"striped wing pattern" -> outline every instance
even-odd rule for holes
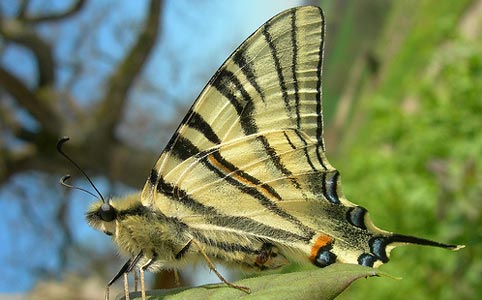
[[[178,268],[203,256],[210,269],[227,285],[246,291],[250,289],[227,282],[215,268],[211,260],[262,270],[280,267],[290,262],[311,263],[321,268],[337,262],[376,267],[388,261],[391,248],[405,244],[419,244],[455,250],[462,249],[464,245],[449,245],[411,236],[388,232],[375,227],[364,208],[348,201],[342,194],[340,175],[325,158],[321,101],[321,64],[323,57],[324,19],[319,7],[298,7],[281,13],[264,24],[230,56],[209,82],[191,108],[151,171],[141,194],[134,194],[112,201],[99,200],[90,207],[85,216],[89,225],[111,236],[121,252],[131,257],[106,287],[135,268],[139,268],[142,282],[144,270],[156,272],[163,269]],[[60,153],[73,162],[60,148],[66,140],[62,139],[57,146]],[[145,298],[145,288],[141,283],[141,295]]]
[[[309,241],[314,232],[291,213],[284,210],[277,204],[282,201],[309,201],[313,199],[328,199],[339,203],[337,184],[338,172],[318,161],[317,144],[309,141],[307,136],[295,130],[279,130],[256,134],[211,148],[184,161],[163,179],[167,182],[174,182],[173,194],[175,199],[191,198],[206,206],[215,208],[215,214],[245,218],[244,222],[253,225],[246,228],[254,228],[261,224],[266,227],[275,225],[282,228]],[[196,217],[194,223],[213,223],[209,219],[214,213],[204,215],[203,222]],[[182,216],[203,214],[188,206],[189,211],[183,211]],[[269,150],[258,140],[264,139],[270,146]],[[214,204],[211,199],[223,199]]]
[[[190,158],[211,148],[254,135],[258,135],[255,140],[256,148],[263,148],[267,155],[272,155],[272,163],[277,164],[275,156],[270,154],[271,146],[261,133],[278,129],[295,129],[307,135],[307,142],[317,144],[319,155],[315,159],[322,163],[322,154],[324,147],[322,135],[321,86],[321,66],[323,51],[324,20],[320,9],[313,7],[304,7],[286,11],[267,22],[246,40],[227,60],[211,79],[189,111],[154,167],[155,180],[173,178],[170,184],[177,184],[174,174],[179,174],[178,165]],[[142,200],[149,205],[155,198],[157,181],[148,180],[142,193]]]
[[[225,240],[232,240],[233,244],[239,243],[239,237],[248,236],[275,241],[309,252],[314,239],[319,231],[319,222],[303,222],[306,211],[293,209],[290,203],[317,201],[317,208],[343,203],[347,206],[354,206],[341,196],[339,173],[329,164],[324,153],[321,95],[321,73],[323,53],[324,21],[321,9],[317,7],[300,7],[280,13],[267,22],[255,32],[232,54],[211,79],[191,108],[152,170],[140,197],[143,204],[156,209],[168,216],[177,218],[194,230],[212,229],[222,232]],[[246,252],[259,252],[257,241],[250,240],[243,246]],[[206,244],[213,246],[214,240],[208,240]],[[200,234],[196,239],[203,239],[206,234]],[[225,250],[233,246],[218,246]]]
[[[212,257],[224,257],[242,264],[269,266],[281,265],[283,256],[292,260],[301,259],[323,267],[338,261],[373,266],[387,262],[390,250],[395,246],[408,243],[434,246],[457,250],[458,246],[443,244],[423,239],[383,231],[373,225],[365,209],[348,201],[342,194],[339,172],[327,162],[324,151],[321,94],[321,72],[323,55],[324,17],[319,7],[298,7],[281,13],[264,24],[245,41],[226,61],[211,79],[191,108],[151,171],[141,195],[141,201],[143,206],[168,218],[180,228],[189,228],[190,239],[202,243]],[[269,253],[279,250],[282,254],[276,259]],[[189,242],[176,257],[189,247]]]

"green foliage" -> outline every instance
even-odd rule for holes
[[[269,275],[245,279],[234,283],[251,288],[251,293],[249,294],[239,290],[231,288],[223,284],[208,285],[192,288],[185,288],[170,290],[161,290],[149,292],[147,299],[161,299],[172,300],[181,299],[228,300],[232,299],[267,300],[271,299],[276,300],[298,300],[306,299],[317,300],[328,300],[333,299],[349,286],[354,280],[364,277],[387,275],[373,268],[363,267],[358,265],[342,264],[336,264],[323,269],[316,268],[308,271]],[[133,299],[140,299],[140,293],[132,293],[130,297],[137,297]]]
[[[390,38],[403,40],[400,46],[384,64],[376,86],[372,83],[364,89],[354,119],[364,121],[352,125],[353,131],[349,132],[338,157],[330,158],[343,176],[343,187],[348,199],[367,208],[378,226],[398,232],[417,235],[445,242],[464,244],[468,247],[456,253],[436,249],[408,247],[394,251],[391,262],[381,269],[405,278],[402,282],[382,281],[357,283],[338,299],[350,299],[362,294],[363,298],[380,299],[478,299],[482,294],[480,279],[482,268],[482,140],[482,38],[468,40],[458,35],[458,23],[467,5],[465,1],[445,3],[437,1],[421,1],[419,5],[409,0],[412,13],[407,14],[405,1],[392,9],[388,22],[385,41],[380,43],[377,52],[382,53],[393,45]],[[395,24],[402,19],[409,25],[405,32],[400,32]]]

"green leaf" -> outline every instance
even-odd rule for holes
[[[163,299],[167,300],[188,299],[216,300],[245,299],[253,300],[262,299],[277,299],[275,300],[287,299],[294,300],[299,299],[322,300],[334,299],[353,282],[359,278],[384,275],[388,275],[376,269],[352,264],[335,264],[323,269],[318,269],[306,271],[281,274],[275,274],[245,279],[233,283],[251,288],[251,294],[229,287],[224,284],[213,284],[190,288],[185,288],[165,290],[156,290],[147,292],[147,299],[156,300]],[[140,292],[130,293],[130,299],[140,299]]]

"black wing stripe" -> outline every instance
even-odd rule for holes
[[[284,239],[288,241],[299,241],[308,242],[314,234],[313,231],[305,235],[300,235],[281,229],[258,222],[250,218],[239,216],[230,216],[219,213],[214,207],[204,205],[197,201],[186,193],[184,190],[176,189],[176,192],[179,197],[170,199],[175,199],[179,203],[197,214],[201,215],[211,224],[223,227],[235,229],[242,231],[249,229],[250,232],[259,235],[264,235],[269,234],[269,238],[278,239]],[[160,176],[157,186],[157,191],[164,194],[172,197],[175,188],[172,184],[165,182],[164,178]]]
[[[326,173],[324,172],[322,173],[321,174],[321,181],[322,185],[321,186],[322,188],[321,192],[324,197],[329,201],[329,200],[327,196],[326,178]]]
[[[232,176],[226,176],[226,173],[232,173],[240,177],[244,181],[253,186],[260,186],[270,194],[279,200],[282,200],[281,196],[270,186],[268,184],[264,184],[258,179],[245,172],[234,165],[221,156],[221,155],[217,149],[208,156],[204,158],[203,163],[211,170],[217,173],[219,177],[228,180],[233,180],[237,182],[244,187],[245,185],[244,183],[234,179]],[[216,166],[212,164],[207,160],[210,157],[215,159],[216,163],[222,166],[226,170],[219,170]]]
[[[333,173],[327,173],[325,172],[321,173],[321,179],[322,187],[321,185],[322,190],[322,194],[330,203],[335,204],[339,204],[341,203],[338,196],[337,191],[337,182],[339,175],[339,174],[336,170],[333,175]]]
[[[296,123],[297,129],[301,129],[300,105],[299,89],[296,70],[298,64],[297,62],[298,50],[296,34],[297,33],[296,26],[296,12],[294,9],[291,14],[291,41],[293,50],[292,63],[292,72],[294,88],[296,115]]]
[[[224,227],[236,229],[240,231],[246,231],[253,232],[268,239],[275,239],[292,242],[301,241],[305,242],[309,242],[314,235],[314,232],[303,232],[303,235],[301,235],[282,229],[264,224],[256,221],[250,218],[238,216],[214,215],[208,217],[208,220],[213,224]]]
[[[153,186],[157,183],[158,177],[157,170],[155,169],[151,169],[150,176],[149,174],[148,182]]]
[[[304,225],[302,222],[280,208],[260,191],[257,186],[250,186],[236,179],[236,176],[226,176],[226,170],[219,170],[218,167],[210,163],[206,156],[203,160],[204,165],[217,174],[218,176],[237,188],[242,192],[251,196],[257,200],[264,207],[269,211],[290,222],[295,225],[306,234],[312,236],[314,233],[312,229]],[[258,185],[262,182],[257,179],[237,168],[225,159],[217,151],[212,153],[211,159],[212,158],[216,159],[216,163],[237,173],[236,175],[240,175],[243,179],[247,180],[253,184]],[[280,200],[282,200],[281,196],[270,186],[267,184],[261,184],[260,187]]]
[[[287,134],[286,131],[283,131],[283,134],[289,144],[292,149],[296,149],[297,148],[290,139]]]
[[[318,79],[317,83],[316,104],[317,122],[317,126],[316,137],[318,142],[321,146],[323,151],[325,151],[325,146],[323,142],[323,131],[322,108],[322,96],[321,92],[322,84],[321,78],[322,74],[323,52],[324,47],[325,25],[323,10],[319,9],[320,16],[322,20],[321,25],[322,23],[320,44],[318,57],[319,56],[317,68]],[[319,157],[319,158],[321,162],[321,158]]]
[[[186,138],[179,134],[173,148],[169,150],[175,158],[176,157],[182,161],[183,161],[199,153],[200,151],[190,140]]]
[[[194,111],[192,114],[190,119],[187,125],[192,128],[197,130],[201,133],[211,142],[215,144],[220,144],[221,140],[213,130],[211,126],[207,123],[201,115]]]
[[[287,89],[285,79],[282,71],[282,67],[279,59],[276,47],[272,39],[269,29],[271,28],[271,23],[267,22],[263,29],[263,34],[270,50],[275,67],[278,77],[280,88],[282,92],[282,97],[285,104],[286,109],[289,113],[291,111]]]
[[[305,147],[304,148],[304,154],[310,167],[314,172],[318,172],[319,170],[315,166],[311,160],[308,150],[306,146],[309,144],[307,142],[298,130],[296,133],[299,139],[301,140]],[[319,160],[321,165],[325,171],[327,169],[322,160]]]
[[[214,207],[206,206],[197,201],[194,201],[192,198],[188,197],[184,191],[179,189],[173,185],[165,181],[163,177],[160,177],[157,186],[157,192],[158,192],[171,197],[174,193],[174,189],[179,197],[173,198],[184,206],[189,208],[195,212],[204,215],[213,215],[218,214],[217,210]]]
[[[259,250],[254,249],[244,245],[240,245],[239,243],[230,243],[224,242],[209,238],[203,233],[199,233],[195,230],[191,230],[196,240],[197,240],[204,244],[211,246],[213,246],[226,252],[238,252],[250,254],[258,254]]]
[[[238,66],[242,73],[243,73],[250,83],[255,89],[260,96],[262,101],[265,102],[265,96],[262,89],[261,88],[256,81],[257,77],[251,64],[247,63],[247,61],[245,55],[245,49],[243,48],[247,47],[243,44],[234,54],[232,58],[234,63]]]
[[[228,99],[235,109],[238,115],[241,116],[243,112],[244,108],[243,103],[240,103],[235,95],[233,90],[239,87],[244,90],[244,89],[239,81],[232,72],[225,69],[220,69],[215,80],[211,83],[213,87],[217,89],[222,95]],[[231,86],[234,85],[234,87]]]
[[[252,115],[252,111],[254,107],[252,103],[252,99],[241,84],[236,76],[230,71],[225,70],[219,74],[219,80],[216,80],[213,84],[218,90],[221,93],[232,103],[239,115],[242,115],[241,120],[241,124],[246,135],[252,134],[258,131],[255,121],[252,117],[246,117]],[[259,136],[258,138],[261,142],[266,152],[280,172],[288,177],[292,174],[281,162],[275,151],[269,144],[264,136]],[[243,110],[240,108],[239,102],[236,98],[233,91],[229,89],[228,80],[235,88],[235,89],[240,91],[246,105]],[[246,173],[240,172],[240,175],[245,175],[244,178],[255,183],[255,184],[259,184]],[[298,182],[293,177],[291,180],[293,184],[297,189],[301,188]],[[242,64],[241,55],[238,58]],[[235,171],[237,168],[231,168],[231,171]],[[281,197],[277,194],[277,198],[281,199]],[[225,166],[233,167],[227,164]],[[277,51],[274,48],[273,51]]]
[[[270,146],[268,141],[265,136],[262,135],[257,138],[262,142],[262,143],[266,153],[268,154],[271,160],[277,169],[284,175],[289,178],[290,181],[296,189],[301,190],[301,186],[300,185],[296,179],[291,177],[292,173],[291,171],[284,166],[275,150]]]
[[[248,135],[258,132],[258,129],[253,118],[252,117],[254,108],[252,98],[237,77],[229,70],[224,69],[219,72],[217,79],[212,82],[212,86],[218,90],[232,104],[240,118],[241,125],[245,134]],[[236,96],[240,92],[241,97]]]
[[[340,201],[337,192],[339,173],[338,171],[335,171],[333,175],[329,174],[332,175],[325,181],[327,185],[326,190],[326,197],[331,203],[336,204],[340,204]]]

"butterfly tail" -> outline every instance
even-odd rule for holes
[[[417,245],[437,247],[455,251],[465,247],[464,245],[455,245],[442,243],[422,238],[406,235],[393,233],[391,234],[380,236],[374,236],[369,242],[371,253],[365,255],[361,255],[358,259],[358,264],[369,266],[378,266],[389,261],[389,256],[392,249],[399,246],[406,245]]]
[[[459,245],[447,244],[434,241],[422,238],[407,235],[397,234],[392,234],[388,239],[392,245],[396,246],[410,244],[420,245],[425,246],[429,246],[442,248],[454,251],[456,251],[460,249],[465,247],[465,245]]]

